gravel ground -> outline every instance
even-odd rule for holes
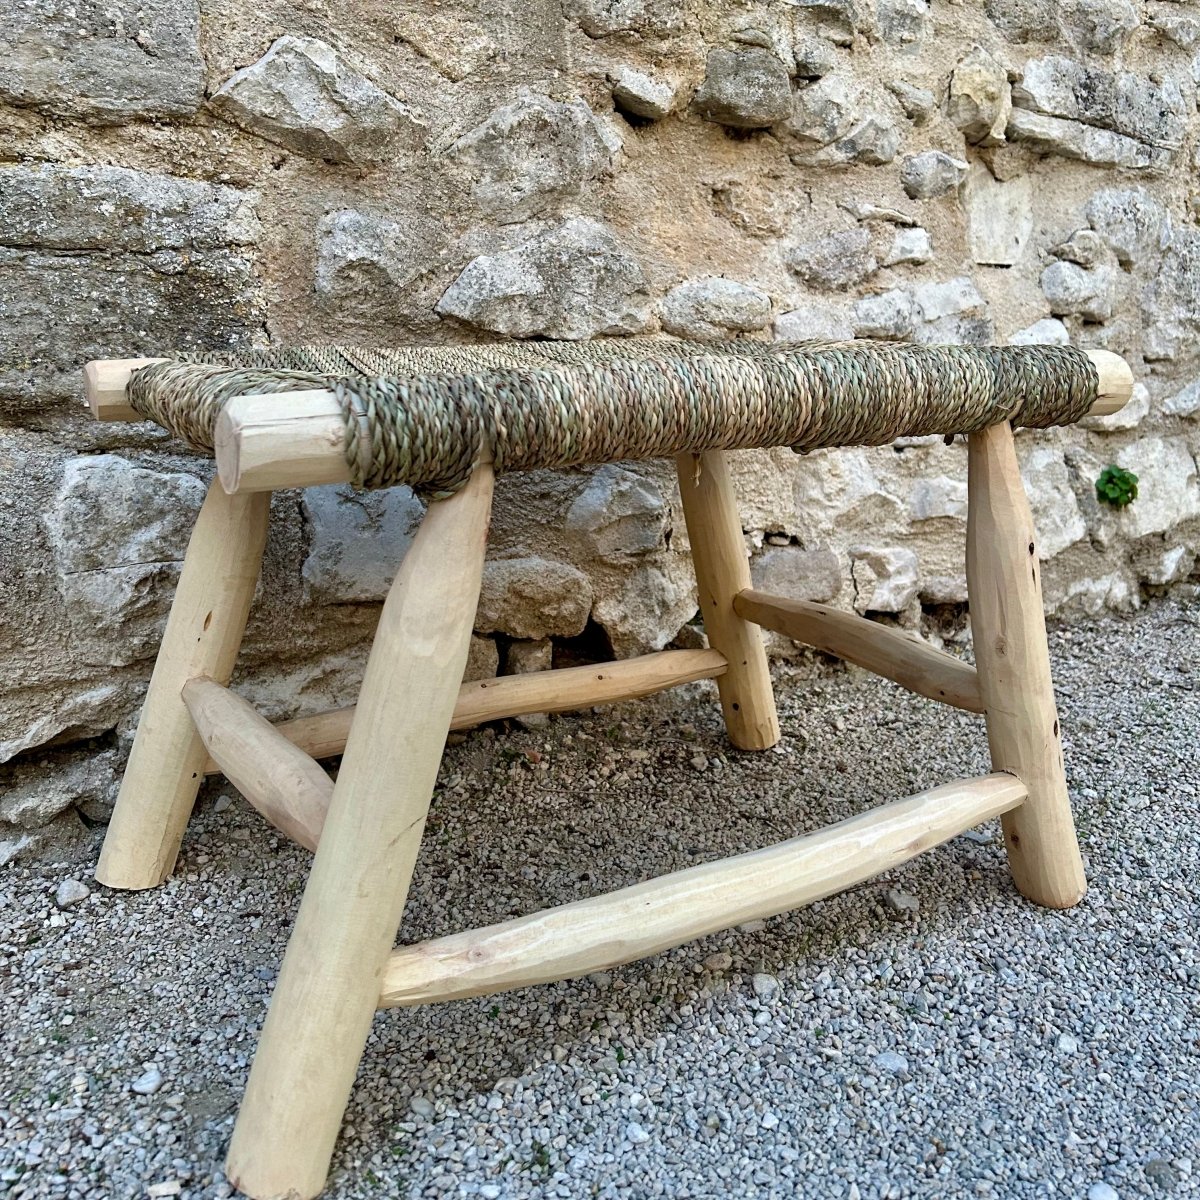
[[[378,1017],[348,1113],[326,1196],[637,1197],[1123,1197],[1200,1195],[1200,824],[1197,820],[1200,608],[1161,601],[1140,614],[1057,630],[1052,638],[1067,757],[1091,888],[1082,906],[1060,914],[1025,904],[1010,885],[996,827],[964,837],[848,894],[587,979]],[[189,830],[178,873],[158,891],[120,895],[90,883],[90,860],[11,867],[0,877],[0,1196],[25,1197],[230,1196],[220,1165],[265,1005],[305,875],[306,854],[280,842],[226,785],[209,786]],[[770,754],[740,755],[727,747],[707,683],[656,703],[552,720],[543,727],[474,730],[449,751],[401,936],[407,941],[499,919],[808,831],[886,799],[988,768],[979,720],[929,704],[853,670],[814,661],[779,672],[783,744]]]

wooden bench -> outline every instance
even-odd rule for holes
[[[1044,426],[1117,411],[1131,395],[1130,369],[1114,354],[1036,347],[998,349],[854,344],[696,346],[658,338],[611,342],[399,351],[307,350],[257,353],[235,361],[135,360],[92,362],[86,369],[88,400],[98,420],[154,419],[216,455],[218,473],[196,522],[96,878],[114,888],[151,888],[171,873],[202,776],[220,770],[275,827],[316,853],[230,1144],[227,1176],[256,1199],[315,1196],[321,1189],[375,1009],[484,994],[598,971],[749,920],[781,913],[865,880],[999,814],[1015,885],[1038,905],[1073,906],[1086,888],[1066,787],[1042,608],[1036,538],[1014,451],[1012,422]],[[715,678],[730,742],[744,751],[770,748],[780,736],[761,628],[834,653],[926,697],[985,716],[994,774],[948,783],[790,841],[489,927],[393,948],[447,731],[519,713],[568,710],[642,696],[697,679]],[[494,477],[498,471],[674,455],[710,649],[662,652],[619,662],[461,684],[481,580]],[[828,607],[755,592],[724,451],[745,446],[876,444],[927,433],[969,435],[967,567],[976,667],[874,622]],[[228,688],[264,552],[271,490],[351,480],[368,487],[408,482],[430,496],[428,511],[385,602],[356,707],[271,725]],[[343,754],[336,785],[315,760]]]

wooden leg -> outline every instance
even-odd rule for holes
[[[354,1077],[381,994],[382,978],[401,918],[431,796],[464,669],[479,594],[492,490],[492,468],[483,465],[457,496],[432,504],[392,586],[379,623],[331,805],[261,1037],[228,1155],[226,1175],[244,1192],[260,1200],[285,1196],[305,1200],[321,1192]]]
[[[1006,422],[969,437],[967,576],[975,654],[993,767],[1016,774],[1029,790],[1027,801],[1001,818],[1014,882],[1023,895],[1037,903],[1058,909],[1072,906],[1085,895],[1086,883],[1066,786],[1059,725],[1053,693],[1033,522],[1016,459],[1011,428]]]
[[[228,496],[216,480],[212,483],[191,537],[113,816],[108,828],[96,872],[98,881],[113,888],[142,889],[160,884],[172,871],[208,755],[180,694],[186,680],[202,674],[227,684],[237,658],[260,569],[269,519],[270,493]]]
[[[679,455],[677,466],[681,496],[698,585],[703,622],[712,647],[724,655],[729,666],[717,682],[728,735],[735,746],[748,750],[763,750],[779,741],[780,732],[767,659],[760,629],[734,612],[733,601],[737,594],[751,587],[750,571],[736,501],[723,451]]]

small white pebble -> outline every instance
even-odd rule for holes
[[[1073,1055],[1078,1052],[1079,1046],[1078,1041],[1076,1037],[1069,1033],[1061,1033],[1057,1040],[1057,1051],[1066,1055]]]
[[[69,878],[60,882],[55,894],[55,902],[58,908],[65,909],[81,903],[90,896],[90,889],[80,880]]]
[[[777,1127],[779,1123],[779,1119],[773,1112],[766,1112],[762,1117],[760,1123],[763,1128],[768,1129],[773,1129]]]
[[[480,1186],[478,1194],[484,1200],[499,1200],[502,1194],[502,1190],[500,1186],[493,1184],[485,1184]]]
[[[755,973],[752,978],[752,986],[756,996],[761,1000],[770,1000],[776,995],[779,989],[779,982],[774,976],[764,973]]]
[[[1116,1190],[1108,1184],[1104,1182],[1097,1182],[1089,1187],[1087,1194],[1087,1200],[1119,1200],[1119,1196]]]
[[[909,1068],[908,1060],[904,1055],[891,1051],[886,1051],[877,1055],[874,1061],[877,1068],[882,1071],[890,1073],[899,1074],[908,1072]]]
[[[152,1095],[159,1091],[164,1083],[164,1077],[161,1071],[156,1067],[152,1067],[144,1072],[141,1076],[132,1083],[131,1090],[140,1095]]]
[[[651,1135],[645,1130],[643,1126],[636,1122],[630,1122],[627,1128],[626,1133],[627,1139],[634,1144],[643,1144],[649,1141]]]
[[[919,911],[920,905],[918,898],[893,888],[886,891],[885,902],[888,908],[896,912],[905,913],[915,913]]]
[[[180,1195],[182,1191],[182,1183],[178,1180],[169,1180],[147,1186],[146,1194],[148,1198],[170,1197]]]

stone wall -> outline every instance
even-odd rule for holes
[[[210,467],[149,426],[93,426],[80,413],[80,365],[90,357],[307,340],[461,342],[495,335],[580,338],[665,330],[691,336],[1072,342],[1128,355],[1140,381],[1134,402],[1116,417],[1018,440],[1041,537],[1048,605],[1063,616],[1129,606],[1194,572],[1200,497],[1195,456],[1200,446],[1200,233],[1195,178],[1200,15],[1190,3],[1123,0],[932,0],[566,0],[442,5],[376,0],[355,4],[155,0],[98,5],[39,0],[9,10],[0,31],[0,640],[0,858],[25,845],[58,813],[103,819]],[[629,654],[671,644],[697,609],[675,487],[665,466],[609,466],[593,471],[502,479],[472,671],[532,669],[583,654]],[[761,585],[915,623],[956,613],[964,602],[965,451],[932,438],[878,450],[736,455],[747,533]],[[352,697],[378,604],[421,511],[411,494],[281,493],[238,685],[272,718],[340,703]],[[1097,505],[1092,481],[1110,461],[1137,471],[1140,499],[1121,513]]]

